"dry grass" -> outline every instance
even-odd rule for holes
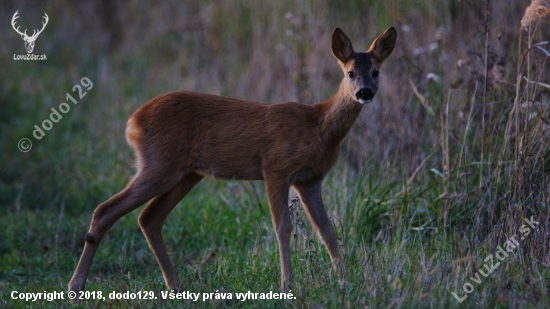
[[[522,27],[527,28],[531,23],[535,22],[539,22],[547,18],[550,14],[550,1],[544,0],[533,0],[530,5],[526,8],[525,12],[521,20]]]

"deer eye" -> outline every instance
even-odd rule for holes
[[[350,78],[354,78],[355,77],[355,73],[352,71],[348,71],[348,77]]]
[[[378,78],[379,76],[379,72],[378,70],[374,70],[372,73],[372,77],[374,78]]]

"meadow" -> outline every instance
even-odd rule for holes
[[[68,299],[52,301],[11,299],[16,294],[65,291],[82,250],[93,209],[124,187],[135,171],[134,156],[123,135],[127,119],[138,107],[161,93],[182,89],[262,102],[295,101],[309,103],[324,101],[337,90],[343,75],[330,51],[330,34],[336,26],[344,30],[357,50],[366,50],[374,38],[390,25],[398,30],[397,47],[381,68],[381,86],[373,102],[364,107],[354,127],[342,143],[339,162],[324,182],[323,199],[338,236],[346,268],[345,282],[340,286],[327,252],[309,224],[294,191],[290,193],[289,205],[293,220],[292,257],[295,281],[292,300],[236,300],[236,293],[281,292],[277,244],[262,182],[203,180],[171,213],[162,232],[177,270],[188,292],[231,294],[233,299],[169,300],[160,296],[166,289],[162,275],[136,220],[142,207],[119,220],[102,240],[87,281],[86,291],[101,291],[106,300],[84,300],[81,308],[545,308],[549,306],[550,220],[548,209],[550,201],[550,124],[548,67],[550,52],[548,19],[549,1],[531,1],[418,0],[194,1],[166,1],[149,5],[142,1],[73,1],[51,0],[35,4],[29,1],[3,1],[0,5],[0,65],[0,308],[69,308]],[[45,11],[50,20],[37,39],[33,54],[47,55],[47,61],[14,60],[15,55],[26,55],[24,42],[8,22],[18,10],[21,29],[40,29]],[[157,300],[107,299],[111,292],[153,292]],[[25,153],[17,148],[22,138],[29,139],[33,147]],[[51,119],[52,107],[60,114],[47,131],[43,120]],[[33,135],[35,125],[44,131],[40,139]],[[79,97],[75,85],[81,85],[87,95]],[[60,112],[61,102],[68,102],[70,111]]]

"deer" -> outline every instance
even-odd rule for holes
[[[290,188],[293,187],[298,194],[307,217],[328,251],[332,263],[341,281],[345,272],[334,227],[330,221],[322,201],[322,181],[337,161],[340,143],[350,130],[363,107],[372,101],[378,89],[380,66],[392,52],[396,44],[397,33],[394,27],[390,27],[377,37],[366,52],[355,52],[347,35],[339,27],[334,30],[331,37],[331,49],[344,74],[337,92],[326,101],[314,104],[305,104],[292,102],[262,103],[186,91],[174,91],[159,95],[140,107],[129,119],[126,126],[126,139],[136,154],[137,172],[124,189],[100,205],[94,210],[82,253],[68,286],[69,290],[78,293],[84,289],[93,258],[104,235],[117,220],[147,202],[138,218],[139,225],[159,265],[168,290],[181,290],[183,286],[168,252],[162,236],[162,229],[165,219],[186,194],[205,177],[233,180],[264,180],[269,208],[278,244],[282,290],[293,286],[290,252],[292,224],[288,206]]]
[[[29,36],[26,33],[27,29],[23,32],[19,31],[19,25],[16,29],[16,19],[20,17],[19,15],[18,17],[18,11],[16,11],[13,16],[11,22],[12,27],[17,33],[21,35],[22,38],[25,42],[25,46],[27,53],[31,54],[33,50],[35,45],[35,41],[40,33],[43,31],[49,20],[49,17],[45,12],[43,17],[45,20],[42,24],[42,28],[39,30],[33,30],[33,35]]]

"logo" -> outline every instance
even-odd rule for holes
[[[33,34],[31,36],[27,35],[27,28],[23,33],[19,29],[18,25],[16,29],[16,19],[20,17],[18,15],[18,11],[16,11],[11,20],[11,24],[14,30],[19,34],[20,34],[25,43],[25,48],[27,52],[27,55],[14,55],[14,60],[46,60],[46,55],[33,55],[32,52],[34,48],[36,40],[40,33],[42,33],[49,20],[48,16],[45,12],[43,18],[46,20],[42,22],[42,29],[38,30],[33,30]]]

